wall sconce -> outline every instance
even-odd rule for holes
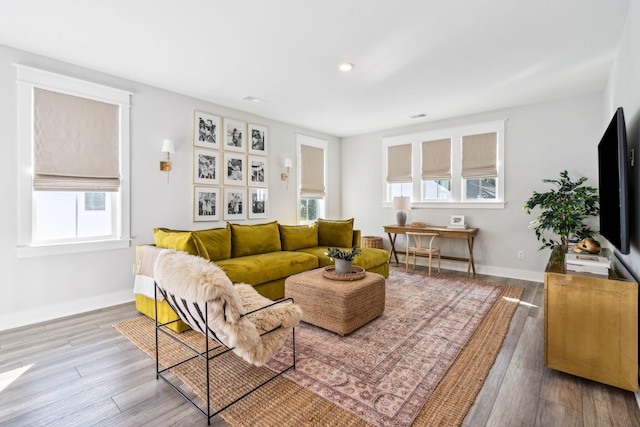
[[[396,213],[397,225],[402,226],[406,224],[407,215],[405,211],[410,209],[410,197],[406,196],[396,196],[393,200],[393,204],[394,208],[399,211]]]
[[[292,159],[288,158],[286,158],[285,157],[283,167],[287,170],[281,174],[281,180],[287,182],[287,190],[288,188],[288,182],[290,170],[291,167],[292,169]]]
[[[175,152],[174,145],[173,141],[169,139],[164,139],[163,142],[161,152],[166,153],[166,161],[160,161],[160,171],[167,171],[167,182],[169,182],[169,172],[171,169],[170,154]]]

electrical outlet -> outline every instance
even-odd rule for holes
[[[525,252],[522,250],[518,250],[517,253],[517,258],[522,260],[525,259]]]

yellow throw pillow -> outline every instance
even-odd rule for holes
[[[318,219],[318,246],[339,247],[351,247],[353,240],[353,218],[346,220],[332,220]]]
[[[279,251],[281,250],[281,243],[277,221],[264,224],[247,225],[235,224],[231,224],[231,243],[232,241],[231,253],[233,258],[250,255]]]
[[[186,252],[192,255],[198,255],[197,249],[191,235],[190,231],[173,230],[165,228],[153,228],[154,235],[154,239],[156,246],[163,248],[173,249]]]
[[[194,231],[191,233],[199,256],[214,261],[229,259],[231,256],[231,228],[228,223],[227,226],[223,228],[219,228]]]
[[[279,229],[282,247],[282,250],[287,251],[294,251],[300,249],[318,246],[318,225],[315,221],[313,224],[307,225],[290,226],[288,225],[279,225]]]

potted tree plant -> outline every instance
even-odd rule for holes
[[[350,250],[343,250],[338,248],[332,247],[327,248],[327,256],[335,260],[335,272],[338,274],[348,274],[352,273],[352,265],[353,259],[357,256],[361,254],[361,249],[354,247]]]
[[[537,238],[543,245],[538,249],[551,248],[560,245],[567,247],[570,239],[582,239],[592,237],[595,232],[584,222],[586,218],[599,215],[597,188],[582,185],[587,181],[587,177],[581,177],[575,182],[570,179],[566,170],[560,173],[560,179],[544,179],[543,182],[553,184],[557,187],[544,193],[534,192],[523,208],[529,215],[538,206],[542,212],[530,223],[529,227],[534,229]],[[559,241],[553,238],[547,237],[547,230],[559,237]]]

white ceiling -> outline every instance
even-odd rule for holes
[[[602,91],[622,33],[629,0],[306,0],[0,0],[0,43],[216,103],[338,136],[350,136],[432,120]],[[355,63],[355,69],[347,74],[338,71],[337,64],[343,61]],[[265,100],[258,105],[241,99],[249,95]],[[411,119],[410,115],[426,113],[427,118]]]

